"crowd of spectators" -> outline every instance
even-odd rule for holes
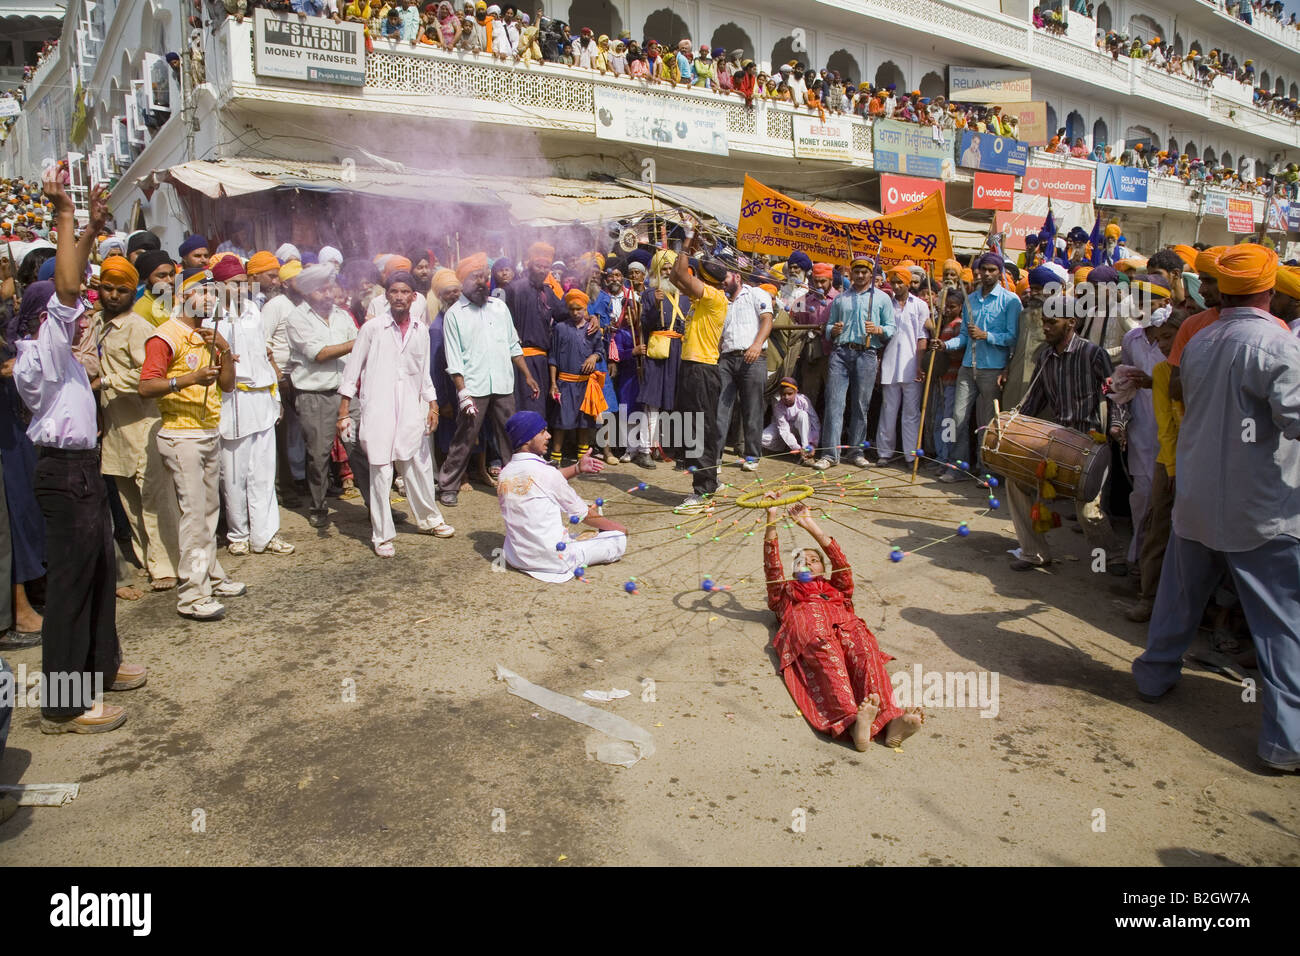
[[[32,65],[23,65],[23,79],[15,89],[0,91],[0,98],[15,99],[20,105],[26,101],[27,89],[35,74],[48,59],[57,53],[58,38],[44,42],[38,53],[36,63]],[[16,115],[0,117],[0,143],[4,142],[17,117]]]

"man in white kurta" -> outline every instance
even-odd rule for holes
[[[579,474],[596,474],[603,470],[604,464],[587,454],[574,465],[559,469],[544,460],[551,434],[545,429],[545,419],[537,412],[525,411],[512,414],[505,427],[515,453],[499,475],[497,492],[506,529],[503,553],[508,565],[547,583],[563,583],[582,573],[588,565],[617,562],[628,547],[626,528],[600,515],[597,506],[589,505],[568,482]],[[580,537],[578,528],[583,522],[596,530],[595,537]]]
[[[213,277],[224,277],[223,313],[217,324],[217,332],[228,342],[236,359],[236,388],[221,393],[220,448],[221,480],[226,509],[228,549],[234,555],[253,553],[293,554],[294,547],[279,537],[280,517],[275,487],[276,471],[276,444],[275,427],[281,411],[276,372],[270,360],[260,310],[247,291],[247,277],[235,258],[220,261]],[[230,274],[229,269],[240,269],[240,273]]]
[[[884,464],[896,457],[895,441],[900,405],[902,410],[902,436],[903,452],[908,463],[913,461],[918,447],[922,397],[924,385],[919,373],[918,354],[926,348],[925,324],[929,318],[929,309],[924,300],[910,294],[911,272],[905,268],[897,267],[888,274],[894,293],[895,332],[882,355],[880,377],[882,388],[882,401],[876,440],[879,464]]]
[[[1126,430],[1128,465],[1131,488],[1129,504],[1134,531],[1127,558],[1130,564],[1136,562],[1141,551],[1143,520],[1149,507],[1152,481],[1158,449],[1158,439],[1152,392],[1149,384],[1156,364],[1164,360],[1164,356],[1155,342],[1155,329],[1168,316],[1169,306],[1154,309],[1154,315],[1143,319],[1143,325],[1126,333],[1121,346],[1121,364],[1137,368],[1147,376],[1148,387],[1140,388],[1128,405],[1131,413]]]
[[[387,312],[362,325],[346,365],[339,394],[344,397],[338,414],[340,434],[346,436],[352,425],[350,402],[359,398],[362,405],[358,438],[370,464],[370,508],[373,547],[380,557],[393,556],[395,531],[389,497],[396,465],[403,476],[412,515],[421,531],[440,537],[452,537],[453,529],[445,523],[436,502],[436,484],[428,435],[437,427],[437,398],[430,374],[430,340],[426,327],[411,317],[411,304],[414,298],[413,278],[406,272],[396,272],[386,282]]]

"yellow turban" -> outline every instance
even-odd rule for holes
[[[299,260],[290,260],[279,268],[279,275],[282,281],[287,281],[295,277],[302,271],[303,267]]]
[[[1286,295],[1296,301],[1300,301],[1300,267],[1284,266],[1278,269],[1275,281],[1275,291]]]
[[[961,270],[961,281],[968,283],[974,283],[974,276],[973,271],[970,267],[966,267]]]
[[[268,251],[257,251],[249,258],[246,265],[246,273],[250,276],[272,271],[279,271],[280,265],[274,254]]]
[[[1230,295],[1248,295],[1273,289],[1278,267],[1278,257],[1274,251],[1261,245],[1246,243],[1228,248],[1218,260],[1219,286],[1222,293]]]
[[[956,272],[960,273],[962,267],[958,261],[950,258],[945,260],[941,265],[936,273],[935,277],[941,279],[944,273],[950,268]]]
[[[1130,257],[1118,261],[1114,264],[1116,269],[1127,274],[1135,271],[1146,266],[1146,260],[1140,257]]]
[[[677,254],[674,250],[662,249],[655,252],[651,261],[649,272],[651,276],[659,276],[664,268],[671,268],[676,260]]]
[[[100,268],[100,278],[101,284],[110,284],[134,289],[139,283],[138,271],[130,261],[120,255],[113,255],[105,259]]]
[[[1092,267],[1084,266],[1075,270],[1074,277],[1074,281],[1076,285],[1086,282]]]
[[[455,285],[460,285],[460,281],[455,272],[445,267],[437,269],[431,278],[431,286],[435,296],[441,297],[443,293],[447,291]]]
[[[1186,268],[1193,268],[1197,255],[1197,250],[1191,246],[1180,244],[1172,246],[1172,250],[1184,261]]]
[[[553,246],[540,241],[532,244],[528,249],[526,255],[526,261],[531,264],[539,264],[549,267],[554,260],[555,254],[555,250]]]
[[[1121,234],[1121,230],[1118,224],[1110,223],[1105,228],[1104,232],[1107,239],[1118,239]]]
[[[1194,269],[1198,274],[1207,275],[1217,280],[1219,275],[1217,265],[1218,259],[1226,250],[1226,246],[1215,246],[1199,252],[1194,260]]]
[[[573,289],[564,296],[564,301],[567,306],[571,306],[577,304],[584,308],[588,307],[589,301],[588,295],[577,289]]]
[[[463,284],[469,276],[476,272],[485,272],[489,269],[486,253],[480,252],[461,259],[456,267],[456,274]]]
[[[412,268],[412,263],[410,259],[399,255],[393,255],[388,257],[382,268],[382,277],[385,281],[390,277],[398,272],[410,272]]]

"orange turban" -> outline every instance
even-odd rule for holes
[[[1185,267],[1189,268],[1193,268],[1197,255],[1197,250],[1188,245],[1179,244],[1172,247],[1172,250],[1185,262]]]
[[[1084,266],[1075,270],[1074,279],[1076,285],[1086,282],[1091,271],[1092,267]]]
[[[963,282],[970,283],[974,283],[974,276],[973,271],[970,267],[966,267],[961,270],[960,278]]]
[[[577,304],[584,308],[588,307],[589,301],[588,295],[577,289],[573,289],[564,296],[564,301],[567,306],[571,306]]]
[[[775,285],[769,283],[759,284],[759,288],[768,293],[769,295],[774,297],[778,295],[779,291]]]
[[[909,259],[906,259],[899,262],[897,268],[903,268],[910,269],[916,265],[914,262]]]
[[[1147,260],[1140,257],[1129,257],[1116,262],[1115,267],[1118,271],[1126,273],[1131,273],[1140,268],[1145,268]]]
[[[1219,274],[1217,264],[1220,257],[1226,250],[1226,246],[1215,246],[1199,252],[1194,261],[1194,269],[1198,274],[1207,275],[1217,280]]]
[[[1104,234],[1107,239],[1113,238],[1118,239],[1122,233],[1119,225],[1114,223],[1110,223],[1105,227]]]
[[[526,255],[526,261],[531,264],[536,263],[549,267],[555,259],[555,250],[553,246],[540,241],[532,244],[528,249]]]
[[[1028,292],[1030,283],[1027,275],[1022,275],[1015,285],[1015,291],[1020,294]]]
[[[834,268],[831,263],[819,262],[813,265],[811,273],[813,277],[822,278],[832,278],[834,274]]]
[[[956,272],[960,273],[962,267],[958,261],[950,258],[945,260],[938,268],[935,274],[935,279],[941,279],[944,272],[950,268]]]
[[[382,277],[385,281],[398,272],[410,272],[413,264],[409,258],[398,255],[393,255],[388,257],[382,269]]]
[[[1296,301],[1300,301],[1300,267],[1284,266],[1278,269],[1275,282],[1275,291],[1286,295]]]
[[[439,297],[455,285],[459,285],[460,281],[455,272],[444,267],[436,270],[433,275],[431,281],[431,287],[435,295]]]
[[[1248,295],[1273,289],[1278,268],[1278,256],[1273,250],[1253,243],[1245,243],[1228,248],[1218,260],[1220,292],[1230,295]]]
[[[912,277],[910,269],[900,264],[889,270],[888,275],[889,280],[901,279],[905,283],[910,284]]]
[[[112,255],[103,261],[100,268],[100,278],[101,284],[110,284],[124,287],[128,286],[134,289],[139,283],[139,275],[137,270],[129,260],[119,255]]]
[[[476,272],[488,272],[488,262],[486,253],[481,252],[465,257],[459,261],[456,268],[456,276],[464,283],[469,276]]]
[[[267,272],[280,270],[280,264],[272,252],[266,251],[257,251],[249,258],[246,267],[246,273],[250,276]]]

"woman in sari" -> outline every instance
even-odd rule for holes
[[[853,609],[853,574],[837,542],[821,530],[806,505],[798,502],[785,510],[789,518],[811,536],[823,551],[808,547],[796,552],[794,581],[784,577],[777,526],[782,517],[777,508],[768,507],[764,546],[764,560],[769,608],[776,614],[780,626],[773,640],[783,678],[798,708],[815,730],[839,737],[849,732],[855,749],[865,752],[872,738],[882,735],[885,745],[895,748],[919,729],[925,718],[921,707],[901,708],[895,704],[892,683],[884,664],[893,658],[881,651],[872,632]],[[829,580],[825,577],[828,558],[832,569]],[[778,498],[774,491],[764,497],[771,500]]]

